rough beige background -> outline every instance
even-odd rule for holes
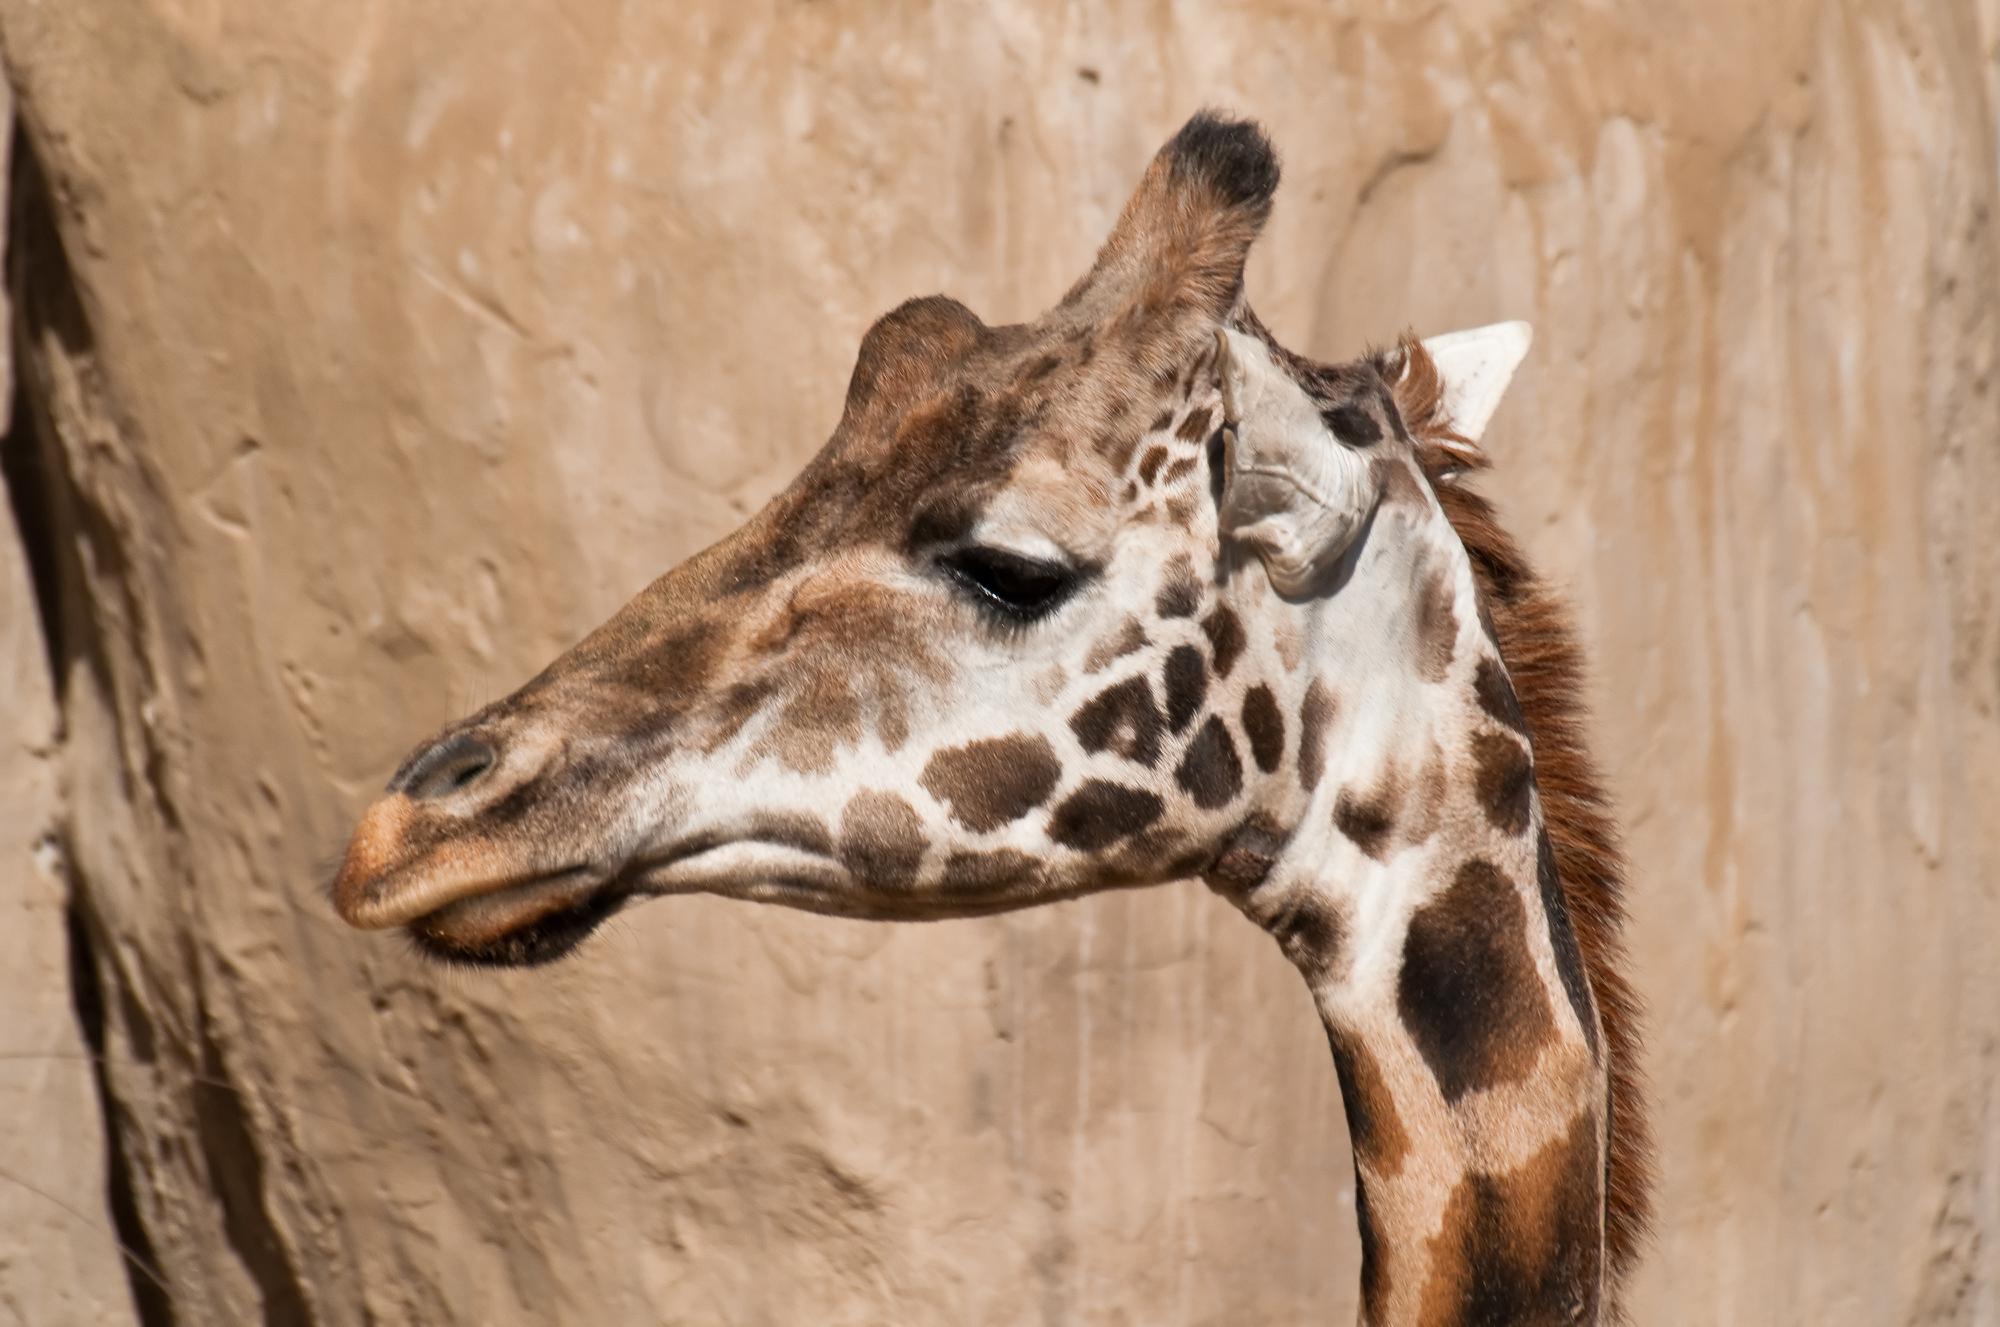
[[[64,819],[57,775],[60,759],[58,719],[26,547],[10,509],[0,509],[0,673],[7,701],[0,708],[0,1123],[0,1285],[0,1324],[29,1327],[45,1322],[129,1322],[132,1299],[120,1267],[116,1236],[108,1233],[104,1119],[91,1058],[78,1017],[59,840]],[[11,360],[0,351],[0,401],[12,396]],[[0,90],[0,130],[12,130],[12,105]],[[8,439],[0,463],[13,461],[17,439]]]
[[[26,541],[0,540],[0,648],[12,689],[0,733],[0,1049],[52,1056],[0,1062],[0,1308],[36,1325],[135,1319],[113,1252],[105,1166],[138,1213],[117,1224],[170,1285],[174,1323],[1229,1324],[1351,1321],[1356,1256],[1336,1086],[1302,986],[1265,941],[1196,887],[981,922],[887,930],[700,901],[647,906],[552,977],[446,975],[332,923],[315,871],[413,736],[514,684],[665,566],[733,525],[825,437],[866,322],[905,295],[947,288],[995,320],[1031,315],[1078,274],[1151,149],[1203,101],[1262,116],[1287,156],[1287,186],[1251,277],[1259,307],[1296,345],[1332,356],[1394,334],[1525,315],[1541,339],[1495,430],[1496,489],[1541,562],[1574,586],[1597,670],[1601,749],[1625,809],[1637,874],[1633,930],[1664,1160],[1659,1240],[1635,1290],[1642,1323],[2000,1323],[2000,612],[1996,0],[1537,0],[936,5],[0,0],[0,41],[21,117],[10,240],[22,409],[5,447]],[[117,1156],[107,1157],[83,1036],[102,1034]],[[70,969],[63,900],[84,933],[85,971]],[[98,991],[101,1016],[74,1017],[70,981]],[[24,562],[42,570],[45,614],[31,615]]]

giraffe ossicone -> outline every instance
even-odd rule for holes
[[[738,532],[667,573],[525,686],[420,744],[362,818],[331,890],[337,912],[359,928],[403,927],[434,958],[467,964],[532,965],[566,955],[616,910],[641,897],[698,892],[883,920],[979,915],[1107,889],[1200,877],[1271,934],[1308,981],[1331,1040],[1355,1146],[1365,1322],[1604,1322],[1645,1217],[1645,1132],[1634,1083],[1632,1002],[1618,970],[1620,860],[1583,745],[1567,619],[1460,476],[1486,462],[1478,440],[1529,345],[1525,324],[1500,324],[1328,365],[1282,348],[1243,300],[1243,267],[1278,187],[1277,157],[1256,126],[1203,113],[1160,150],[1085,276],[1034,323],[993,327],[942,295],[904,303],[865,334],[833,437],[799,477]]]

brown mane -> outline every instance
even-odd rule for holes
[[[1631,1264],[1650,1223],[1652,1151],[1637,1062],[1640,1034],[1638,1001],[1622,970],[1625,863],[1610,805],[1586,742],[1587,715],[1580,689],[1584,666],[1566,603],[1534,573],[1512,538],[1497,522],[1491,502],[1457,482],[1458,473],[1486,465],[1444,412],[1441,381],[1435,364],[1417,340],[1405,334],[1397,350],[1375,358],[1378,368],[1393,385],[1396,402],[1433,490],[1471,561],[1501,654],[1510,673],[1531,735],[1537,781],[1562,891],[1602,1019],[1609,1060],[1610,1093],[1606,1202],[1607,1278],[1615,1285]]]

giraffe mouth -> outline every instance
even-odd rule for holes
[[[553,962],[575,951],[587,937],[628,902],[634,891],[622,880],[582,866],[540,876],[493,891],[456,900],[409,923],[405,930],[422,955],[449,964],[489,967],[534,967]]]

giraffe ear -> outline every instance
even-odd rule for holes
[[[1310,396],[1276,360],[1264,340],[1229,328],[1218,332],[1218,368],[1227,428],[1220,519],[1225,534],[1257,550],[1276,589],[1290,597],[1310,594],[1359,533],[1380,494],[1374,465],[1331,433]]]
[[[1532,328],[1526,321],[1510,321],[1425,338],[1421,344],[1435,365],[1440,379],[1443,410],[1454,431],[1477,444],[1533,340]]]

